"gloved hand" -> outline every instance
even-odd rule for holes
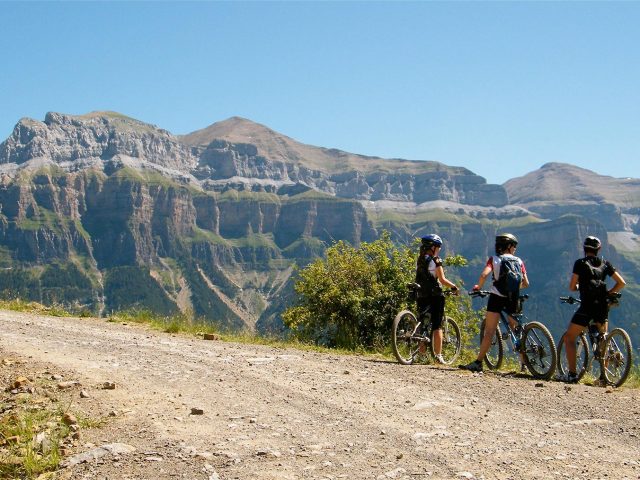
[[[473,286],[472,290],[474,291],[478,291],[480,290],[480,286],[477,284]]]

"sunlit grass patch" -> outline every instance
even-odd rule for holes
[[[61,317],[69,317],[73,315],[67,311],[60,305],[45,306],[37,302],[30,301],[26,301],[19,299],[12,299],[10,300],[0,300],[0,309],[3,309],[22,312]]]

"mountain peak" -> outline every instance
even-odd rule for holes
[[[234,116],[225,120],[213,123],[209,126],[186,135],[180,136],[182,142],[192,146],[205,146],[209,144],[214,140],[221,139],[226,140],[232,143],[253,143],[257,140],[267,141],[270,137],[278,137],[292,141],[293,140],[261,124],[239,116]]]
[[[601,202],[603,198],[619,205],[639,205],[640,199],[637,190],[640,185],[640,179],[621,179],[599,174],[590,170],[570,164],[557,162],[551,162],[543,165],[538,169],[523,176],[511,179],[503,185],[508,192],[510,202],[522,205],[537,203]]]

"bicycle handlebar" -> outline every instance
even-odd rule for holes
[[[467,292],[469,296],[475,297],[479,297],[483,298],[491,294],[492,293],[491,291],[483,290],[472,290]],[[519,299],[521,300],[525,300],[529,298],[529,294],[522,294],[524,295],[519,295]]]
[[[564,297],[560,297],[560,301],[563,303],[571,304],[578,303],[578,304],[582,302],[581,301],[571,296],[568,296]]]
[[[618,292],[607,295],[607,303],[611,305],[612,304],[617,304],[622,294]],[[573,304],[580,304],[582,300],[570,296],[560,297],[559,298],[562,303]]]
[[[472,290],[467,292],[469,296],[476,297],[485,297],[491,293],[490,291],[482,290]]]
[[[406,284],[406,287],[410,290],[414,291],[415,292],[419,291],[421,288],[420,284],[413,282]],[[459,291],[459,289],[455,290],[451,289],[447,290],[443,290],[443,292],[442,292],[445,296],[454,295]]]

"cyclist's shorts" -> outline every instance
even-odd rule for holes
[[[487,304],[487,312],[499,313],[505,310],[508,314],[512,314],[517,313],[518,309],[518,300],[511,301],[507,298],[491,293]]]
[[[570,322],[586,328],[591,320],[596,323],[603,323],[607,321],[608,317],[608,309],[606,305],[588,305],[582,304],[575,313]]]
[[[426,308],[430,306],[431,320],[431,331],[436,330],[441,328],[444,315],[445,300],[444,296],[436,296],[429,299],[418,299],[418,311],[423,312]],[[422,315],[421,313],[418,320],[423,321]]]

